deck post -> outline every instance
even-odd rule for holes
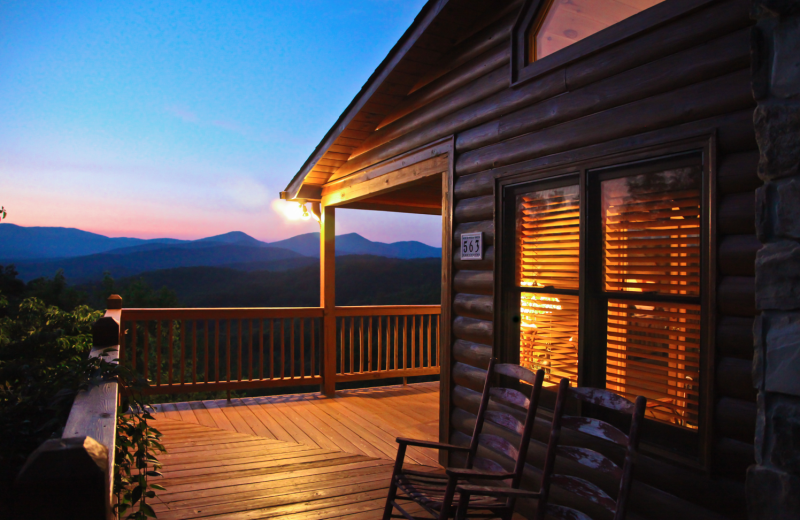
[[[323,309],[323,336],[322,345],[323,351],[322,362],[322,372],[323,380],[321,392],[328,397],[333,397],[335,393],[336,361],[336,327],[335,304],[335,208],[322,206],[321,210],[320,227],[320,305]]]

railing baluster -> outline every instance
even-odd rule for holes
[[[281,361],[280,365],[280,378],[284,380],[285,373],[284,369],[285,365],[285,320],[281,319],[280,322],[281,353],[280,360]]]
[[[161,360],[162,340],[162,321],[158,319],[157,323],[157,327],[156,358],[157,367],[156,374],[156,385],[159,386],[161,385],[162,359]]]
[[[220,323],[219,319],[214,321],[215,341],[215,381],[218,382],[220,381],[219,377],[219,363],[220,337],[219,333],[220,329]]]
[[[310,340],[310,376],[314,377],[316,373],[315,366],[315,330],[317,323],[317,319],[312,317],[309,321],[311,326],[310,331],[311,335]]]
[[[417,332],[416,323],[416,315],[412,316],[411,343],[411,358],[412,368],[416,368],[416,361],[417,357],[416,348],[416,330]]]
[[[168,384],[171,385],[173,384],[173,379],[174,349],[174,320],[169,320],[168,325]]]
[[[259,379],[264,379],[264,319],[258,319],[259,343]]]
[[[275,320],[270,318],[270,367],[269,371],[270,375],[270,379],[274,379],[274,324]]]
[[[204,368],[205,382],[209,383],[210,374],[209,373],[209,342],[208,338],[209,334],[209,319],[204,320]]]
[[[290,377],[293,378],[295,377],[295,352],[296,348],[295,341],[295,321],[294,317],[289,319],[290,327],[290,365]]]
[[[185,382],[185,337],[186,321],[182,320],[180,324],[180,383],[182,386]]]
[[[193,344],[192,345],[192,383],[195,384],[197,383],[197,371],[196,369],[198,360],[197,351],[197,323],[196,319],[191,321]]]
[[[433,315],[428,315],[427,342],[427,366],[431,368],[431,331],[432,327]]]
[[[233,320],[229,319],[230,320],[226,320],[226,381],[229,382],[231,381],[231,327]]]
[[[373,327],[372,323],[374,318],[371,316],[369,317],[368,334],[368,372],[371,372],[373,367],[372,360],[373,359],[372,352],[372,347],[373,343],[372,338]]]
[[[394,364],[393,368],[398,370],[399,366],[398,362],[399,360],[398,354],[399,350],[399,343],[398,339],[399,329],[399,316],[395,316],[394,339]]]
[[[243,329],[245,324],[245,320],[239,318],[237,325],[238,349],[237,363],[238,365],[238,381],[242,381],[243,377],[243,366],[242,362],[243,352]]]
[[[136,371],[137,343],[137,321],[132,321],[132,327],[131,350],[131,362],[132,370]]]
[[[362,373],[364,372],[363,368],[364,352],[364,321],[363,316],[360,318],[359,337],[359,365],[360,369],[359,372]]]
[[[350,319],[350,329],[349,340],[350,352],[350,369],[349,373],[354,373],[354,319],[352,316]]]
[[[408,368],[408,354],[407,350],[408,332],[408,323],[407,316],[405,316],[403,321],[404,325],[403,332],[403,368],[406,369]]]
[[[149,359],[150,341],[149,324],[149,320],[144,322],[144,332],[145,334],[143,340],[144,340],[143,349],[144,349],[143,356],[143,362],[144,366],[143,375],[145,379],[148,379],[149,371]]]
[[[342,374],[346,373],[345,360],[345,350],[346,346],[345,339],[345,330],[346,318],[341,318],[340,320],[336,320],[341,322],[340,343],[340,356],[341,360],[340,365],[340,373]]]
[[[381,365],[382,357],[382,322],[383,320],[381,316],[378,316],[377,319],[378,324],[377,337],[377,370],[380,371],[382,370],[382,363]]]
[[[440,340],[441,336],[440,329],[440,317],[441,316],[437,315],[436,324],[436,366],[440,368]]]
[[[305,339],[304,335],[305,331],[305,321],[304,317],[299,319],[300,333],[300,370],[299,377],[301,378],[305,377]]]

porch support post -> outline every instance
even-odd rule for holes
[[[322,206],[321,210],[320,229],[320,305],[323,309],[323,381],[321,392],[328,397],[333,397],[335,393],[336,359],[336,327],[335,304],[335,208]]]

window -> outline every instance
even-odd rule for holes
[[[649,398],[646,414],[651,439],[665,439],[669,446],[696,456],[702,419],[705,356],[704,317],[708,256],[702,252],[708,241],[709,218],[703,202],[708,180],[702,154],[699,150],[622,165],[587,164],[580,168],[561,168],[550,175],[536,172],[537,181],[502,181],[504,229],[513,230],[513,241],[502,237],[504,254],[501,260],[501,282],[505,312],[511,316],[500,340],[512,350],[504,353],[505,358],[534,370],[545,369],[545,386],[553,386],[566,376],[572,385],[604,387],[631,399],[641,394]]]
[[[527,36],[528,44],[528,62],[532,62],[554,53],[566,47],[659,3],[664,0],[551,0],[542,3],[538,14],[529,28]]]

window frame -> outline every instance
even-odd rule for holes
[[[713,2],[715,0],[667,0],[621,21],[539,60],[530,61],[528,36],[530,27],[537,19],[542,9],[547,9],[554,0],[525,0],[513,26],[510,41],[510,86],[515,87],[540,77],[547,73],[572,63],[606,48],[630,39],[641,33],[651,30]]]
[[[568,151],[554,159],[559,165],[517,170],[512,174],[497,178],[495,182],[495,246],[498,255],[495,280],[495,345],[503,347],[495,349],[495,355],[505,362],[519,362],[519,295],[521,291],[516,282],[516,201],[519,194],[545,187],[574,184],[568,181],[577,177],[580,194],[579,322],[578,354],[578,386],[605,387],[606,353],[607,301],[621,294],[605,292],[602,282],[602,259],[599,182],[613,170],[622,171],[621,176],[634,175],[634,167],[656,168],[672,158],[697,152],[702,169],[701,204],[701,283],[700,288],[701,322],[700,391],[697,433],[651,420],[646,421],[642,438],[642,451],[694,468],[708,470],[713,436],[714,383],[713,378],[715,353],[714,342],[716,271],[716,232],[715,139],[713,135],[604,156],[600,152],[595,157],[576,160]],[[545,393],[542,402],[546,409],[552,400]],[[591,415],[591,410],[583,409],[580,413]],[[596,213],[595,221],[590,223],[590,216]],[[625,300],[632,293],[621,293]]]

